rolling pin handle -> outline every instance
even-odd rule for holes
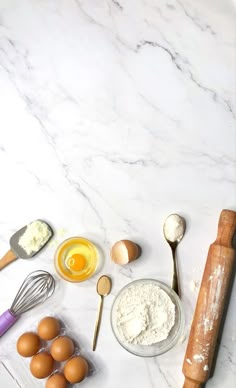
[[[186,377],[185,376],[185,381],[183,387],[184,388],[200,388],[202,387],[202,383],[196,381],[188,378]]]
[[[217,238],[215,242],[214,241],[214,245],[220,245],[226,247],[232,248],[232,242],[234,235],[236,231],[236,213],[235,211],[227,210],[222,210],[221,214],[220,215],[218,226]]]

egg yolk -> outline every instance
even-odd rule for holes
[[[85,257],[79,254],[74,254],[69,258],[68,263],[69,267],[71,270],[80,271],[84,269],[86,264],[86,260]]]

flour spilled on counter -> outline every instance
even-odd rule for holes
[[[133,285],[126,289],[120,299],[117,311],[117,326],[120,334],[124,341],[135,344],[150,345],[165,340],[168,336],[175,322],[175,306],[166,292],[161,289],[158,285],[152,284],[141,284],[137,285]]]
[[[189,286],[190,289],[193,293],[197,293],[199,289],[199,281],[195,280],[191,280]]]

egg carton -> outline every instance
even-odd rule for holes
[[[87,380],[97,372],[94,362],[92,360],[93,356],[83,348],[78,341],[74,332],[69,328],[61,317],[55,314],[51,314],[46,316],[54,317],[60,322],[60,331],[58,335],[51,340],[46,341],[41,339],[41,346],[37,353],[37,354],[43,351],[50,352],[51,345],[53,341],[61,336],[67,336],[71,338],[74,344],[74,351],[70,358],[63,362],[54,361],[54,365],[53,372],[47,377],[42,379],[38,379],[31,374],[30,368],[30,364],[32,357],[22,357],[17,351],[16,344],[18,337],[15,340],[9,347],[9,351],[8,355],[2,362],[4,366],[16,383],[16,387],[26,388],[33,387],[44,388],[49,377],[56,373],[62,373],[66,362],[75,356],[81,356],[86,359],[88,366],[88,372],[86,377],[79,383],[70,384],[68,381],[67,388],[79,388],[83,382],[85,386]],[[38,324],[44,316],[36,323],[32,325],[22,332],[20,335],[29,332],[37,333]]]

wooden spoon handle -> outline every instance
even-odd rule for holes
[[[0,270],[2,269],[12,262],[17,259],[17,257],[15,253],[11,250],[9,250],[0,260]]]
[[[103,304],[103,297],[101,294],[100,299],[99,308],[98,312],[98,316],[96,321],[94,334],[93,343],[93,351],[95,351],[97,342],[97,339],[99,331],[101,320]]]

